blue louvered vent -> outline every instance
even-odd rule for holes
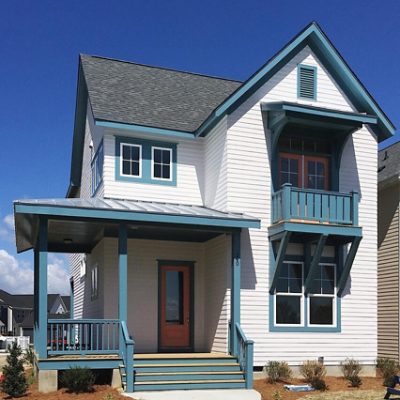
[[[315,100],[316,98],[316,68],[308,66],[299,65],[298,70],[298,96],[302,98],[310,99]]]

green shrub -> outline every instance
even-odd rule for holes
[[[378,358],[377,361],[376,366],[377,368],[380,372],[383,378],[383,385],[389,387],[393,385],[393,380],[394,376],[398,373],[399,369],[399,367],[397,363],[393,360],[388,358]]]
[[[327,386],[325,381],[326,373],[326,369],[323,364],[316,361],[310,360],[306,360],[300,367],[300,372],[303,376],[306,382],[310,384],[314,389],[322,391],[326,390]]]
[[[286,362],[273,361],[269,361],[265,368],[268,376],[268,382],[274,384],[278,381],[286,381],[291,379],[292,375],[292,371]]]
[[[6,365],[2,367],[3,378],[1,384],[1,390],[5,393],[11,397],[20,397],[25,394],[27,389],[27,385],[26,378],[24,373],[23,360],[21,356],[23,352],[15,340],[9,348],[9,353],[6,359]]]
[[[93,385],[95,381],[95,376],[91,370],[87,368],[73,367],[68,370],[64,371],[60,379],[61,385],[66,388],[71,392],[76,393],[89,392],[93,391]]]
[[[344,378],[349,381],[352,387],[357,387],[361,386],[362,382],[361,377],[360,379],[359,375],[362,369],[362,367],[358,361],[354,359],[348,357],[345,361],[340,363],[340,367]]]
[[[28,364],[33,367],[35,359],[35,355],[34,351],[32,347],[28,347],[25,351],[24,357],[24,361]]]
[[[273,400],[282,400],[282,396],[280,391],[277,390],[273,392],[271,396]]]

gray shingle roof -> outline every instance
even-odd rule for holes
[[[399,141],[379,151],[378,156],[378,177],[379,183],[395,176],[399,176],[400,172],[400,141]]]
[[[94,56],[81,55],[81,62],[95,119],[148,126],[183,131],[193,132],[203,123],[213,110],[235,91],[242,83],[237,81],[149,66]]]

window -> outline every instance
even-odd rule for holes
[[[99,186],[102,180],[103,176],[104,153],[103,146],[103,142],[101,142],[98,149],[96,153],[92,159],[91,166],[91,192],[92,196],[95,193]]]
[[[311,291],[308,298],[309,304],[309,325],[324,326],[330,326],[334,325],[335,318],[336,302],[335,284],[336,278],[336,268],[335,264],[320,264],[317,278],[314,280]]]
[[[287,328],[292,330],[296,328],[309,329],[337,328],[337,302],[339,301],[336,297],[336,265],[333,263],[320,263],[318,267],[318,271],[315,278],[312,283],[309,293],[306,295],[304,291],[304,284],[307,274],[307,268],[302,261],[284,261],[277,279],[275,293],[273,296],[273,306],[270,311],[274,313],[272,329],[276,328],[277,330]]]
[[[300,64],[297,69],[298,75],[298,97],[303,99],[316,100],[317,89],[316,84],[317,86],[317,78],[316,80],[317,72],[317,68],[312,66],[304,65]]]
[[[136,138],[128,138],[116,137],[115,158],[115,179],[122,181],[129,181],[148,184],[152,184],[172,186],[176,186],[177,182],[177,145],[173,143],[159,142]]]
[[[120,168],[123,176],[141,177],[142,151],[142,146],[140,145],[121,143],[120,154],[120,161],[121,163]]]
[[[85,276],[86,274],[86,255],[82,255],[80,261],[79,260],[80,272],[80,276],[81,278]]]
[[[98,265],[96,264],[92,267],[91,274],[91,298],[92,300],[97,298],[98,296]]]
[[[302,325],[303,321],[303,311],[303,263],[299,262],[284,262],[282,266],[280,275],[278,278],[276,290],[275,309],[275,324],[290,326]]]
[[[152,179],[171,180],[172,177],[171,172],[172,153],[172,149],[166,148],[152,147]]]

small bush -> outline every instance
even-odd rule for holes
[[[306,360],[300,367],[300,372],[303,376],[306,382],[310,384],[314,389],[323,391],[327,389],[326,381],[325,383],[326,370],[325,366],[321,363],[311,360]]]
[[[383,385],[389,387],[393,386],[393,380],[394,376],[398,373],[399,369],[399,367],[395,361],[391,359],[385,358],[378,358],[377,361],[376,366],[377,368],[380,372],[383,378]]]
[[[24,357],[24,361],[28,364],[33,367],[35,359],[35,355],[34,351],[32,347],[28,347],[25,351]]]
[[[282,400],[282,396],[280,391],[277,390],[273,392],[271,397],[272,397],[273,400]]]
[[[93,391],[93,385],[95,380],[95,376],[91,370],[87,368],[76,367],[72,367],[64,372],[60,379],[62,386],[66,387],[69,391],[74,393],[91,392]]]
[[[6,359],[6,365],[2,368],[3,376],[0,389],[11,397],[19,397],[23,396],[26,392],[27,388],[27,384],[24,372],[23,361],[21,357],[22,351],[15,340],[9,348],[9,353]]]
[[[349,381],[352,387],[357,387],[361,386],[362,382],[361,377],[360,379],[359,375],[362,369],[362,367],[358,361],[354,359],[348,358],[345,361],[340,363],[340,367],[344,378]]]
[[[269,361],[267,365],[266,366],[266,370],[268,377],[268,382],[274,384],[278,381],[283,381],[290,380],[292,376],[292,371],[286,362],[273,361]]]

